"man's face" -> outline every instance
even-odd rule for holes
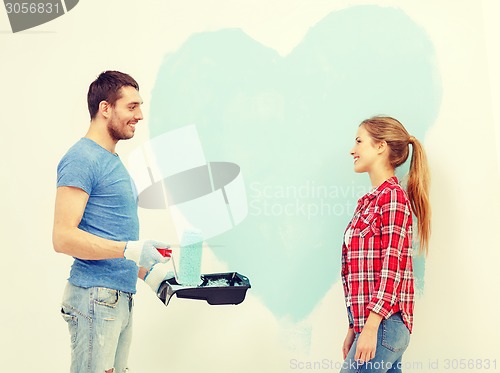
[[[108,123],[108,134],[116,141],[129,139],[134,137],[135,127],[138,122],[143,119],[143,115],[141,109],[142,100],[137,90],[131,86],[125,86],[120,89],[120,97],[111,108],[111,114]]]

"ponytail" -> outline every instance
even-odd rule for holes
[[[407,186],[407,192],[414,213],[417,218],[418,222],[419,253],[423,252],[428,253],[428,246],[431,230],[430,224],[431,218],[431,210],[429,196],[430,174],[426,156],[422,145],[417,139],[411,136],[409,140],[413,147]]]
[[[390,149],[389,158],[390,165],[395,169],[407,161],[409,154],[409,145],[411,144],[413,148],[407,184],[407,192],[412,209],[418,221],[417,227],[418,229],[419,253],[423,253],[427,254],[430,235],[431,210],[429,196],[430,174],[426,156],[422,144],[414,137],[409,135],[407,131],[399,121],[390,117],[376,116],[362,122],[360,126],[363,126],[375,141],[385,141]]]

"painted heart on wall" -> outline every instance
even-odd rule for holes
[[[307,316],[340,276],[340,252],[344,229],[351,217],[359,197],[370,190],[368,176],[354,174],[350,152],[358,124],[367,117],[383,113],[398,118],[416,138],[424,140],[425,132],[435,121],[440,106],[441,86],[433,45],[427,33],[400,9],[375,6],[357,6],[333,12],[315,25],[289,55],[283,56],[254,40],[239,29],[229,29],[192,35],[179,50],[166,56],[160,68],[153,92],[149,120],[151,137],[194,123],[199,134],[206,158],[211,161],[228,161],[239,165],[244,179],[248,205],[248,216],[236,227],[208,241],[219,258],[228,263],[229,269],[246,274],[252,282],[252,293],[258,296],[276,316],[300,320]],[[415,264],[417,287],[423,289],[424,261],[417,257]],[[407,166],[397,172],[401,176],[406,174]]]

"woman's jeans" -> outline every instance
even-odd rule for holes
[[[344,362],[340,373],[383,373],[387,372],[394,373],[402,372],[402,356],[408,346],[410,338],[410,332],[402,320],[400,312],[392,315],[387,319],[382,320],[378,330],[376,351],[375,356],[372,360],[361,364],[354,359],[357,343],[360,333],[356,333],[354,341]],[[348,314],[351,319],[353,318],[348,309]]]
[[[115,373],[127,372],[127,362],[132,333],[132,317],[133,299],[131,294],[111,289],[97,287],[85,288],[74,286],[68,282],[64,292],[61,312],[63,317],[68,324],[71,342],[71,373],[99,373],[114,369]]]

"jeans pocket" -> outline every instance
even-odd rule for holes
[[[98,287],[97,289],[96,287],[95,301],[97,304],[112,308],[115,308],[118,302],[119,298],[119,293],[118,291],[113,289],[103,288]]]
[[[67,322],[70,335],[72,349],[76,344],[78,333],[78,318],[77,316],[73,314],[63,306],[61,309],[61,314],[64,320]]]
[[[382,321],[382,346],[394,352],[400,352],[405,350],[409,344],[410,334],[408,329],[402,321],[389,318],[389,319]]]

